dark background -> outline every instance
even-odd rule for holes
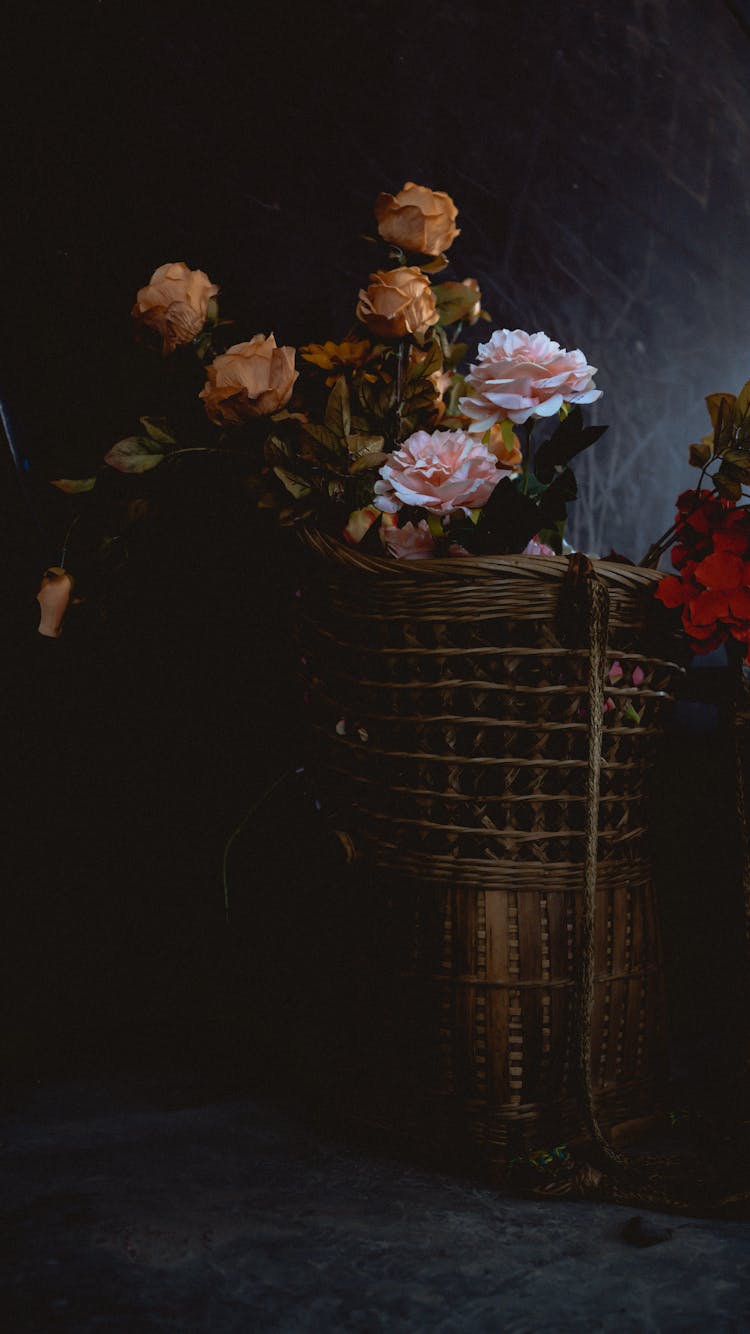
[[[146,533],[101,622],[84,602],[58,643],[36,637],[35,593],[42,570],[58,559],[71,510],[47,479],[86,473],[152,404],[138,387],[128,310],[156,265],[180,258],[221,284],[222,313],[237,319],[242,337],[262,330],[291,345],[344,332],[371,259],[365,242],[375,195],[412,179],[453,195],[462,231],[452,250],[458,274],[477,276],[496,324],[545,331],[567,347],[583,347],[606,394],[595,408],[612,429],[581,467],[573,540],[593,552],[615,547],[636,559],[669,522],[676,493],[690,482],[686,446],[705,431],[703,395],[740,386],[750,373],[750,40],[750,10],[743,4],[634,0],[608,4],[355,3],[137,6],[104,0],[64,7],[30,4],[4,41],[3,352],[0,385],[21,461],[21,483],[6,457],[1,550],[6,582],[5,688],[9,1029],[10,1056],[25,1069],[159,1055],[167,1048],[218,1052],[241,1010],[275,1050],[305,1048],[305,993],[325,994],[334,955],[320,954],[320,921],[339,922],[347,891],[299,775],[286,777],[247,824],[232,853],[234,928],[225,935],[221,875],[223,844],[249,807],[299,760],[298,708],[286,629],[296,576],[225,475],[187,474],[159,531]],[[693,822],[689,855],[676,855],[672,878],[702,930],[705,879],[731,893],[716,840],[716,814],[732,799],[726,787],[707,814],[683,765],[670,831],[680,843],[679,817]],[[682,751],[721,788],[719,750],[695,736]]]

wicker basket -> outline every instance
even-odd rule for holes
[[[376,934],[365,943],[376,963],[369,1010],[360,1016],[361,1053],[353,1100],[358,1113],[493,1179],[512,1156],[573,1137],[582,1125],[571,1059],[585,852],[590,729],[587,647],[562,647],[556,625],[567,559],[513,556],[400,562],[369,557],[313,533],[307,543],[318,559],[302,604],[303,657],[315,746],[316,783],[328,812],[361,866],[377,902]],[[653,1110],[665,1069],[662,979],[653,886],[647,847],[649,779],[664,709],[681,668],[653,595],[659,574],[632,566],[595,562],[596,574],[609,590],[608,666],[619,661],[624,675],[608,674],[600,772],[591,1072],[599,1120],[609,1127]]]

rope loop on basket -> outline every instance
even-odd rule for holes
[[[596,1117],[591,1070],[591,1033],[594,1002],[595,950],[595,914],[598,853],[598,829],[604,706],[604,684],[609,621],[610,599],[606,584],[599,578],[590,559],[582,553],[574,553],[570,558],[561,593],[558,615],[558,636],[565,647],[577,647],[583,642],[588,651],[589,666],[588,685],[587,769],[585,792],[585,841],[581,939],[574,1019],[574,1053],[581,1109],[588,1132],[601,1155],[611,1164],[621,1168],[627,1166],[627,1160],[615,1151],[606,1138]]]

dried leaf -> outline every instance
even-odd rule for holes
[[[52,480],[51,484],[66,494],[78,494],[88,492],[94,489],[97,480],[95,476],[93,477],[74,479],[60,479]]]
[[[698,444],[691,444],[689,448],[689,465],[695,467],[702,469],[711,457],[713,452],[711,444],[704,443]]]
[[[145,430],[149,438],[161,444],[170,445],[175,445],[176,441],[167,428],[164,419],[155,419],[145,416],[139,419]]]
[[[147,437],[128,437],[114,444],[104,458],[105,462],[120,472],[131,474],[141,474],[158,466],[165,457],[163,450],[159,448],[155,442]]]
[[[273,471],[285,487],[288,492],[296,499],[300,499],[310,494],[311,488],[309,483],[290,473],[285,469],[278,467],[274,467]]]
[[[340,439],[345,437],[349,434],[351,427],[351,415],[348,385],[345,376],[340,376],[336,381],[329,396],[326,408],[324,420],[325,427]]]

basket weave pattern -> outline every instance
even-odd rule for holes
[[[317,535],[308,540],[324,562],[303,603],[303,651],[319,785],[331,818],[362,855],[379,888],[379,949],[386,984],[372,1015],[372,1080],[398,1089],[399,1107],[381,1114],[422,1136],[461,1143],[485,1164],[502,1166],[509,1154],[575,1133],[578,1123],[569,1063],[586,814],[588,653],[585,648],[564,648],[555,628],[567,560],[561,558],[493,557],[403,563],[364,557]],[[655,572],[596,562],[610,593],[609,662],[620,661],[624,675],[606,689],[613,706],[606,714],[598,824],[596,991],[592,1024],[593,1080],[602,1124],[628,1119],[649,1108],[663,1061],[663,1012],[657,923],[647,845],[649,777],[664,710],[680,669],[656,623]],[[623,715],[629,701],[641,716],[636,726]],[[644,679],[631,684],[636,666]]]

